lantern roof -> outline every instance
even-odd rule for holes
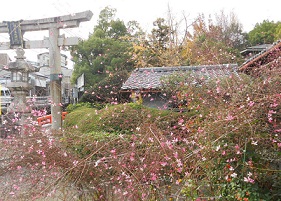
[[[26,57],[24,55],[25,53],[23,49],[21,48],[17,48],[16,53],[17,55],[15,56],[16,60],[12,62],[9,62],[7,66],[9,68],[6,70],[11,71],[19,71],[28,73],[29,72],[35,72],[35,67],[29,63],[25,60]]]

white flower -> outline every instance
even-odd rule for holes
[[[219,151],[220,150],[220,146],[219,144],[216,148],[216,151]]]
[[[253,145],[257,145],[257,141],[252,141],[251,144]]]
[[[99,166],[97,165],[102,161],[100,159],[95,162],[95,167]]]
[[[252,175],[252,173],[250,172],[246,175],[249,177],[253,176]]]
[[[232,178],[236,178],[237,176],[237,174],[235,172],[230,175]]]

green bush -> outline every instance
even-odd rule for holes
[[[157,125],[160,129],[165,130],[170,130],[177,122],[179,118],[183,118],[183,116],[188,116],[188,113],[180,113],[167,110],[160,110],[153,108],[149,108],[138,104],[132,103],[127,104],[111,105],[105,108],[98,110],[93,108],[81,107],[74,110],[69,114],[65,120],[64,125],[65,128],[70,127],[76,127],[81,132],[88,133],[102,130],[106,132],[131,133],[135,131],[135,129],[145,123],[152,123]]]
[[[87,133],[98,130],[100,129],[97,127],[99,120],[98,110],[93,108],[88,108],[82,107],[80,108],[75,110],[67,115],[64,121],[64,128],[69,129],[75,129],[82,133]]]
[[[102,153],[94,154],[96,158],[107,157],[111,159],[105,162],[108,169],[104,169],[103,173],[108,173],[108,181],[121,178],[123,173],[127,171],[126,177],[134,176],[135,187],[143,186],[146,191],[149,187],[143,183],[153,184],[160,191],[168,185],[181,190],[181,195],[194,200],[198,199],[233,200],[280,200],[280,191],[281,119],[280,115],[281,107],[281,79],[277,73],[254,79],[245,75],[233,75],[198,85],[187,86],[183,85],[178,89],[186,99],[188,103],[188,112],[175,112],[167,110],[159,110],[132,103],[128,104],[112,105],[100,110],[90,109],[78,109],[67,115],[73,122],[69,124],[66,118],[66,126],[78,125],[79,133],[77,138],[80,143],[73,146],[82,155],[90,154],[89,149],[94,146],[90,140],[79,140],[79,135],[86,136],[96,141],[101,142],[100,147],[104,148]],[[127,183],[129,187],[133,183]],[[128,180],[123,180],[124,184]]]
[[[103,105],[105,104],[98,103],[82,102],[78,102],[80,103],[73,104],[69,104],[66,109],[66,111],[70,113],[71,112],[79,108],[92,108],[101,109],[106,106]]]

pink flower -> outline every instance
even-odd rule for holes
[[[279,105],[275,102],[269,106],[272,108],[277,107]]]
[[[77,166],[78,162],[77,160],[74,160],[73,163],[74,166]]]
[[[256,103],[252,101],[251,101],[247,104],[251,107]]]
[[[157,177],[155,173],[151,173],[151,180],[154,181],[158,178]]]
[[[240,149],[241,148],[237,145],[235,146],[236,152],[236,154],[241,154]]]
[[[181,124],[185,121],[182,119],[181,118],[178,122],[179,125],[183,125]]]
[[[133,161],[135,160],[134,155],[135,157],[135,153],[133,151],[130,156],[130,160]]]
[[[200,133],[204,131],[204,130],[199,127],[198,129],[198,133]]]
[[[217,87],[216,90],[218,94],[222,91],[221,90],[220,87]]]
[[[248,177],[244,177],[244,181],[247,183],[252,183],[253,184],[255,182],[252,178]]]
[[[228,114],[228,116],[226,118],[227,121],[230,121],[234,119],[234,117],[232,115]]]

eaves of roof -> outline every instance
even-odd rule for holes
[[[176,72],[201,74],[208,77],[214,77],[224,75],[230,72],[236,71],[237,64],[224,64],[220,65],[213,65],[195,66],[191,66],[169,67],[157,67],[143,68],[139,68],[133,71],[130,76],[122,86],[121,91],[135,90],[150,91],[159,91],[162,87],[161,78],[171,75]]]

